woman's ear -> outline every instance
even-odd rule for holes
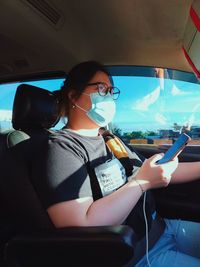
[[[68,97],[69,101],[73,104],[75,104],[75,91],[73,89],[68,92]]]

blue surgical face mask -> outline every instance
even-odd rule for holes
[[[114,101],[110,93],[104,96],[100,96],[99,93],[93,93],[89,94],[83,93],[84,94],[90,96],[92,106],[88,111],[79,106],[80,105],[75,104],[75,106],[86,112],[87,116],[99,126],[101,127],[105,126],[112,121],[113,118],[115,114],[116,108],[115,102]]]

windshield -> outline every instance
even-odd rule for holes
[[[117,101],[117,111],[113,122],[110,126],[114,132],[132,143],[172,143],[169,141],[175,139],[183,132],[187,133],[197,141],[192,142],[198,144],[200,139],[200,85],[194,74],[158,68],[140,68],[141,72],[137,69],[137,75],[113,76],[114,84],[122,91]],[[147,69],[151,71],[149,76],[142,76]]]
[[[200,144],[200,84],[196,77],[191,73],[177,71],[158,68],[140,67],[110,67],[109,70],[112,75],[115,86],[119,88],[121,92],[120,96],[116,101],[117,110],[114,120],[109,126],[113,132],[131,143],[145,143],[149,144],[158,143],[170,143],[170,140],[176,139],[180,133],[185,132],[191,136],[195,144]],[[16,89],[20,83],[12,83],[10,84],[4,84],[0,85],[0,131],[12,129],[12,107]],[[29,82],[22,82],[37,86],[52,91],[60,89],[64,79],[54,79]],[[53,129],[59,129],[63,127],[65,121],[61,120]]]

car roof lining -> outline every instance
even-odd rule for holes
[[[110,1],[103,0],[99,1],[87,0],[81,1],[75,0],[71,1],[53,0],[27,0],[13,1],[1,0],[0,16],[2,23],[0,23],[0,77],[11,77],[14,75],[20,75],[43,72],[54,71],[67,71],[75,64],[81,61],[93,59],[98,60],[107,65],[138,65],[155,66],[171,68],[187,71],[191,71],[191,68],[185,58],[182,50],[182,46],[185,28],[188,20],[189,12],[192,0],[150,0],[146,1],[142,0],[108,0]],[[39,3],[49,3],[48,16],[52,16],[51,20],[60,20],[57,24],[50,21],[47,17],[36,8]]]

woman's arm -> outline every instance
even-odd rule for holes
[[[110,225],[121,224],[125,219],[139,199],[141,197],[142,193],[140,188],[136,181],[133,180],[111,194],[104,197],[98,200],[94,201],[92,197],[86,197],[59,203],[52,206],[47,209],[49,215],[52,221],[56,227],[75,226],[91,226]]]
[[[177,166],[177,161],[175,160],[166,164],[160,165],[154,163],[162,157],[162,156],[158,154],[145,161],[142,166],[137,175],[126,184],[114,192],[94,202],[92,197],[86,197],[62,202],[53,205],[48,208],[47,211],[52,221],[56,227],[75,226],[97,226],[121,224],[126,218],[138,201],[142,194],[142,190],[145,191],[151,188],[163,187],[168,185],[171,178],[171,174]]]
[[[191,181],[196,180],[200,178],[200,162],[182,162],[180,163],[179,163],[177,168],[175,171],[172,176],[171,183],[182,183]]]

